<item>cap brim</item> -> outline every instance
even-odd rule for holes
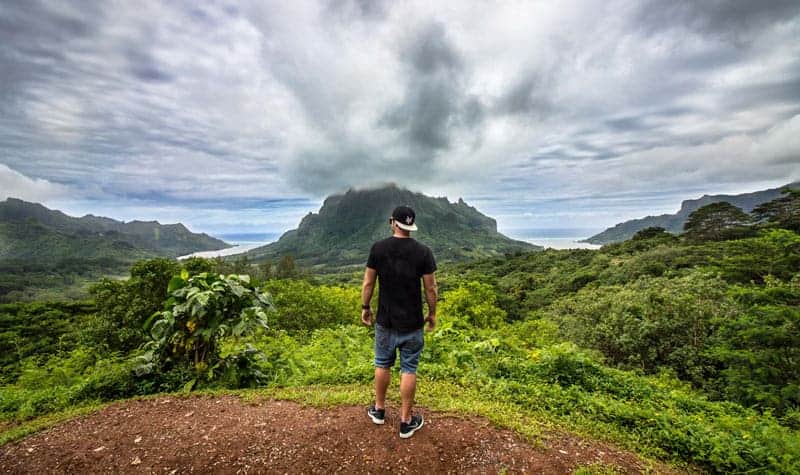
[[[401,229],[408,231],[417,231],[418,228],[417,228],[416,224],[408,225],[407,225],[396,220],[395,219],[395,224]]]

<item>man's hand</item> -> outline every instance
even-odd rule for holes
[[[371,309],[362,309],[361,320],[363,324],[367,326],[371,326],[372,324],[372,313]]]
[[[436,326],[436,316],[434,315],[429,315],[425,320],[427,323],[427,331],[429,332],[433,330]]]

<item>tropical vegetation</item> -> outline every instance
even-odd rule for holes
[[[464,394],[464,410],[482,413],[487,406],[512,415],[509,419],[552,425],[632,448],[643,454],[711,472],[800,473],[800,235],[796,229],[799,194],[786,192],[779,202],[764,205],[751,214],[724,206],[701,207],[691,215],[685,233],[677,237],[661,228],[642,229],[630,240],[593,250],[525,252],[444,265],[440,272],[439,326],[427,337],[419,371],[421,397],[432,399]],[[372,329],[358,324],[360,296],[356,273],[321,276],[289,259],[274,263],[193,259],[181,263],[164,258],[139,261],[124,280],[107,279],[96,282],[88,300],[69,302],[14,303],[0,306],[2,369],[0,419],[22,425],[38,417],[114,399],[161,392],[258,388],[285,390],[346,386],[369,396],[372,373]]]

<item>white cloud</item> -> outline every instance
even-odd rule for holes
[[[70,196],[68,188],[64,186],[41,179],[36,178],[32,179],[0,163],[0,200],[4,200],[11,197],[33,202],[47,202],[52,200],[63,199]]]

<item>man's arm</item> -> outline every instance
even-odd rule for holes
[[[364,325],[370,326],[372,323],[372,310],[364,307],[369,307],[374,290],[377,274],[377,270],[366,266],[362,287],[362,291],[361,295],[362,299],[362,305],[361,320]]]
[[[434,272],[430,274],[424,274],[422,277],[425,290],[425,296],[428,307],[428,317],[424,320],[428,322],[428,331],[432,331],[436,325],[436,307],[438,294],[436,281]]]

